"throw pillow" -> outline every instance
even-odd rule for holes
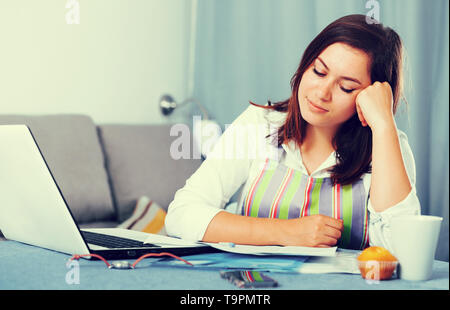
[[[140,231],[150,233],[162,235],[167,235],[165,229],[164,224],[166,213],[166,211],[162,208],[155,202],[143,195],[136,203],[132,216],[117,227],[127,229]]]

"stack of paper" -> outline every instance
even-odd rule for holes
[[[176,238],[151,234],[144,243],[152,243],[183,246],[184,245],[195,245],[204,246],[205,244],[225,252],[199,254],[195,255],[185,256],[183,258],[191,263],[197,268],[230,269],[242,269],[275,272],[316,273],[359,273],[356,261],[357,251],[336,249],[338,247],[323,248],[292,246],[261,246],[243,245],[228,243],[214,243],[194,242]],[[151,263],[157,265],[184,266],[188,266],[183,262],[176,260],[161,259]]]
[[[191,246],[195,245],[204,246],[205,244],[220,250],[233,253],[259,255],[278,255],[311,256],[335,256],[337,247],[322,248],[294,246],[261,246],[245,245],[226,243],[215,243],[195,242],[177,238],[153,234],[149,234],[148,238],[146,239],[144,243],[184,246]]]
[[[234,253],[246,254],[259,255],[278,255],[301,256],[335,256],[337,247],[321,248],[312,247],[290,246],[261,246],[243,245],[224,243],[206,243],[210,246],[223,251]]]

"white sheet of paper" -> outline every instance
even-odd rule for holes
[[[241,254],[262,255],[283,255],[306,256],[324,256],[326,257],[335,256],[337,247],[322,248],[294,246],[264,246],[242,245],[237,244],[232,246],[230,243],[214,243],[196,242],[183,239],[154,234],[149,234],[144,243],[162,244],[180,246],[193,246],[208,245],[217,249],[228,252]]]
[[[263,255],[283,255],[306,256],[335,256],[337,247],[322,248],[312,247],[290,246],[264,246],[242,245],[237,244],[233,246],[229,244],[225,243],[206,243],[210,246],[221,250],[229,252],[242,254]]]
[[[174,245],[179,246],[198,246],[203,244],[201,243],[200,243],[183,239],[166,236],[154,234],[150,234],[144,242],[144,244],[146,243],[159,244]]]

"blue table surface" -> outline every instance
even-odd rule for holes
[[[150,266],[143,261],[139,264],[137,269],[127,270],[108,269],[103,261],[79,260],[79,284],[67,284],[66,277],[72,269],[67,264],[69,255],[56,252],[12,241],[0,241],[0,289],[5,290],[228,290],[241,290],[229,282],[221,279],[219,271],[215,270],[196,269],[195,267],[186,267]],[[279,286],[269,290],[414,290],[449,290],[449,262],[434,261],[432,278],[427,281],[409,281],[398,279],[392,279],[384,281],[371,282],[364,280],[359,274],[321,274],[265,273],[277,281]]]

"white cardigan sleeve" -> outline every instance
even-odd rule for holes
[[[167,215],[165,220],[166,230],[169,235],[196,241],[202,240],[209,223],[218,212],[222,211],[225,205],[242,184],[247,180],[252,160],[251,156],[246,156],[252,153],[249,148],[254,144],[248,141],[250,137],[254,137],[254,132],[249,132],[259,127],[254,125],[261,121],[261,108],[249,106],[225,131],[199,168],[186,182],[185,186],[176,192],[174,199],[169,206]]]
[[[399,140],[404,163],[412,188],[409,194],[401,201],[395,205],[381,212],[376,212],[370,202],[370,197],[368,202],[369,220],[369,240],[371,246],[382,246],[392,252],[393,251],[391,243],[390,232],[390,221],[392,217],[407,215],[416,215],[420,214],[420,203],[416,193],[416,187],[415,189],[416,179],[415,163],[412,151],[409,145],[406,134],[399,130]]]

